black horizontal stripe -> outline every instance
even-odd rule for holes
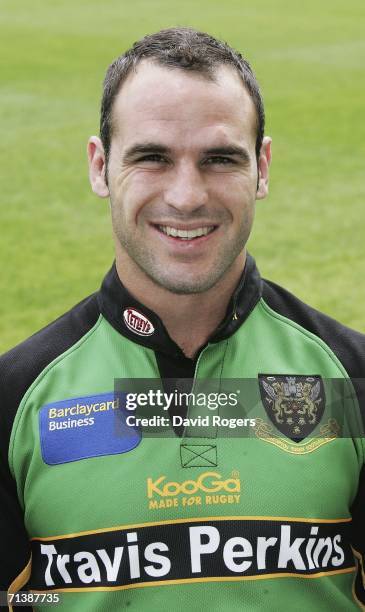
[[[200,521],[161,523],[94,532],[43,540],[32,540],[33,565],[30,584],[33,590],[88,588],[97,587],[128,587],[169,581],[200,580],[273,576],[289,575],[311,577],[325,573],[340,573],[354,569],[354,557],[348,541],[349,522],[311,522],[296,520],[282,520],[234,518],[228,520],[204,519]]]

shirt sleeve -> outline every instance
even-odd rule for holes
[[[0,466],[0,540],[1,544],[0,549],[0,591],[7,591],[12,583],[27,565],[30,558],[30,547],[28,537],[24,525],[23,513],[18,501],[15,483],[10,474],[9,468],[5,463],[2,456]],[[3,610],[8,608],[1,607]]]
[[[352,507],[352,543],[353,551],[357,566],[357,571],[354,586],[354,591],[358,601],[365,605],[365,586],[364,582],[365,552],[365,531],[364,527],[365,521],[365,466],[363,466],[360,477],[358,490],[356,498]]]

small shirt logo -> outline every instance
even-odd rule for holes
[[[156,478],[147,477],[147,487],[148,509],[153,510],[168,509],[174,507],[194,507],[211,506],[225,504],[236,505],[240,503],[241,493],[241,483],[238,471],[233,471],[230,477],[222,477],[221,473],[214,471],[207,471],[202,473],[194,479],[193,478],[182,481],[168,480],[167,476],[163,474]]]
[[[141,313],[130,307],[125,309],[123,313],[124,322],[129,329],[135,333],[141,336],[149,336],[154,333],[155,329],[151,322]]]

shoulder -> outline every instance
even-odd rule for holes
[[[264,279],[262,285],[262,298],[268,307],[277,314],[295,323],[323,341],[332,351],[342,363],[350,377],[360,378],[364,376],[365,368],[365,335],[346,326],[325,314],[311,307],[283,288],[272,282]]]
[[[35,376],[50,362],[74,344],[94,326],[100,313],[97,301],[97,292],[86,298],[60,317],[0,357],[0,384],[4,376],[12,376],[12,374],[21,374],[22,378],[30,376],[31,378]]]
[[[85,299],[63,315],[0,357],[0,408],[1,440],[4,436],[9,439],[13,421],[19,405],[27,390],[47,365],[81,339],[96,323],[99,317],[98,294],[95,293]],[[1,444],[3,448],[8,445]]]

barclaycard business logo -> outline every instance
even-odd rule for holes
[[[49,465],[55,465],[103,456],[124,453],[132,450],[140,443],[141,435],[139,431],[126,425],[123,404],[113,391],[111,392],[88,396],[81,396],[53,402],[41,407],[39,413],[39,428],[40,442],[43,461]]]
[[[150,322],[148,318],[134,308],[129,307],[124,310],[123,314],[123,318],[126,325],[130,330],[137,334],[141,336],[149,336],[154,333],[155,329],[151,322]]]

